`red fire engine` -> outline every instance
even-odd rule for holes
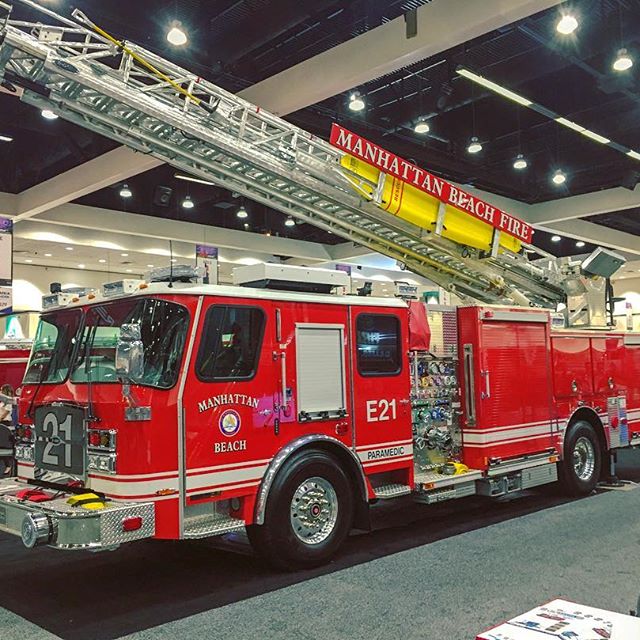
[[[342,128],[332,129],[331,145],[133,43],[119,42],[77,10],[71,20],[42,9],[57,25],[11,21],[6,5],[0,7],[0,80],[21,99],[174,166],[391,257],[466,301],[459,307],[429,307],[399,299],[351,295],[346,273],[264,264],[237,271],[237,287],[206,285],[195,282],[123,280],[77,296],[59,293],[46,298],[19,402],[18,480],[0,482],[0,530],[21,536],[27,547],[44,544],[63,549],[108,549],[141,538],[183,539],[218,535],[245,528],[255,549],[282,568],[312,566],[330,559],[353,527],[367,528],[370,503],[406,495],[427,504],[477,494],[493,498],[558,480],[572,495],[589,493],[603,475],[614,475],[616,450],[640,444],[640,334],[613,331],[610,277],[625,260],[601,249],[585,260],[559,260],[536,249],[542,260],[530,261],[532,228],[511,215]]]
[[[253,546],[280,567],[309,566],[329,559],[353,527],[366,528],[369,503],[410,494],[418,501],[430,503],[477,494],[494,497],[558,480],[573,494],[589,493],[608,468],[609,452],[640,442],[640,335],[554,329],[548,310],[477,306],[429,308],[430,341],[428,350],[412,351],[410,345],[425,336],[412,330],[421,305],[404,300],[290,291],[304,287],[319,291],[346,285],[344,273],[265,264],[238,270],[240,282],[269,288],[122,281],[43,313],[20,401],[20,424],[17,453],[19,480],[3,484],[0,505],[0,529],[21,535],[26,545],[47,544],[62,548],[102,549],[149,536],[168,539],[206,537],[246,528]]]

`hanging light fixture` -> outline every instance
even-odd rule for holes
[[[187,195],[182,202],[182,207],[185,209],[192,209],[194,208],[195,204],[189,195]]]
[[[288,217],[287,217],[284,223],[286,227],[292,227],[296,224],[294,219],[290,216]]]
[[[236,214],[238,219],[244,219],[248,218],[248,213],[244,207],[245,206],[241,206],[238,210]]]
[[[585,242],[583,241],[577,241],[576,243],[576,247],[579,248],[583,248],[585,246]]]
[[[365,103],[360,93],[358,92],[353,92],[350,97],[348,106],[350,110],[356,112],[363,110],[365,107]]]
[[[470,140],[469,144],[467,148],[468,153],[473,154],[479,153],[483,149],[482,145],[477,137],[473,136]]]
[[[417,122],[414,127],[414,132],[418,134],[425,134],[430,131],[430,127],[428,123],[424,118],[420,118]]]
[[[132,197],[132,192],[127,183],[124,183],[120,190],[119,194],[121,198],[127,199]]]
[[[561,238],[562,237],[558,235],[554,235],[551,237],[551,241],[554,242],[560,242]]]
[[[522,153],[519,153],[514,160],[513,165],[514,169],[519,170],[523,170],[527,168],[528,164]]]
[[[182,46],[186,44],[188,40],[187,36],[181,25],[180,21],[174,21],[170,29],[167,34],[166,38],[169,43],[175,46]]]
[[[568,35],[572,33],[577,29],[578,25],[578,21],[574,15],[570,14],[565,14],[558,22],[556,26],[556,30],[563,35]]]
[[[633,61],[630,56],[626,48],[623,48],[618,51],[616,59],[612,66],[614,70],[619,72],[623,72],[629,69],[633,66]]]
[[[567,178],[566,179],[566,175],[562,170],[558,169],[554,173],[552,177],[552,180],[554,184],[559,186],[565,183]]]
[[[51,110],[49,109],[43,109],[41,112],[42,117],[49,120],[54,120],[58,119],[59,116]]]

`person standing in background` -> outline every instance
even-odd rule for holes
[[[12,401],[14,397],[14,391],[10,385],[4,384],[0,389],[0,477],[12,474],[14,465],[14,456],[13,433],[15,426],[13,422],[14,405]]]

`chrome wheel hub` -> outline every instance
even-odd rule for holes
[[[313,477],[304,481],[295,491],[291,502],[290,513],[291,526],[296,536],[305,544],[312,545],[320,543],[327,539],[334,529],[337,521],[338,509],[338,500],[335,490],[329,481],[320,477]]]
[[[575,444],[573,454],[573,462],[576,475],[580,480],[588,481],[592,478],[595,467],[596,456],[594,447],[591,441],[585,437],[579,437]]]

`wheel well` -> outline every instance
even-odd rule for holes
[[[599,416],[593,409],[586,407],[582,407],[575,412],[570,418],[568,426],[569,427],[578,421],[587,421],[594,429],[599,441],[603,460],[601,474],[606,474],[608,469],[608,452],[605,433],[603,424]]]
[[[370,528],[366,481],[362,470],[354,453],[339,441],[321,436],[307,436],[282,450],[274,460],[274,468],[271,472],[267,471],[260,490],[256,507],[257,524],[263,524],[260,517],[266,507],[266,502],[273,481],[291,457],[309,451],[321,451],[329,455],[345,471],[354,490],[354,526],[359,529],[369,530]],[[270,476],[269,481],[265,480]]]
[[[363,481],[363,474],[357,463],[352,455],[340,447],[329,442],[320,442],[310,446],[306,449],[316,449],[324,451],[336,459],[347,474],[351,483],[354,488],[354,524],[355,528],[367,531],[371,529],[369,513],[369,506],[367,498],[366,487]]]

